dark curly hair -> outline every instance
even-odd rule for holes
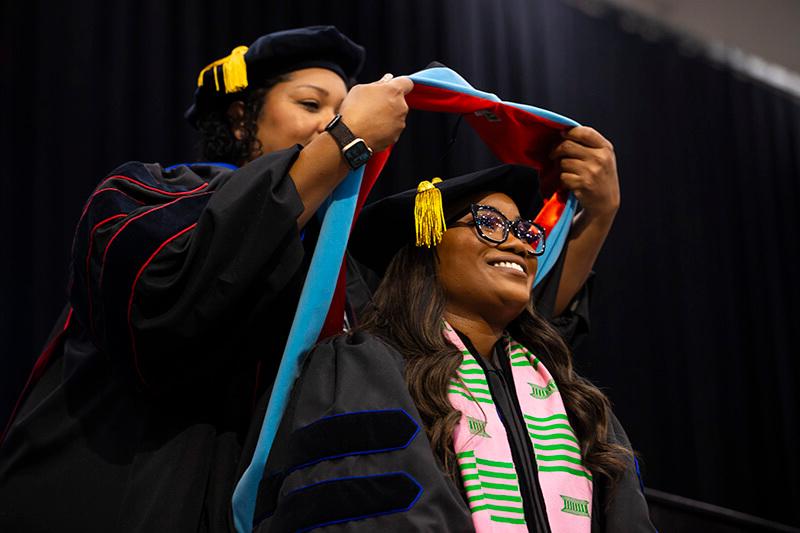
[[[202,158],[207,161],[232,163],[240,166],[261,153],[262,147],[257,137],[257,122],[267,93],[276,85],[282,82],[289,81],[291,75],[283,74],[266,80],[256,86],[221,99],[212,111],[208,111],[198,118],[197,127],[201,135],[200,148]],[[240,100],[244,105],[244,115],[241,125],[245,133],[242,139],[237,139],[233,132],[233,123],[227,112],[230,104]]]

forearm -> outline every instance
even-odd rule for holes
[[[554,310],[554,317],[562,313],[586,281],[593,267],[597,257],[612,226],[616,211],[599,215],[590,214],[585,209],[576,216],[566,245],[564,265],[558,287]]]
[[[294,164],[289,170],[289,174],[302,201],[304,210],[297,220],[299,228],[303,228],[320,206],[347,174],[349,167],[345,161],[338,146],[333,138],[326,132],[317,137],[302,150]]]

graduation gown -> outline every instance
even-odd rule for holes
[[[39,362],[0,450],[0,531],[230,531],[230,498],[236,480],[249,459],[254,444],[246,439],[252,420],[261,421],[253,407],[257,397],[265,397],[280,358],[307,267],[306,253],[295,222],[304,207],[287,172],[299,152],[298,147],[262,157],[235,171],[218,166],[180,166],[168,171],[156,164],[126,163],[102,181],[89,199],[76,231],[73,253],[70,304]]]
[[[418,412],[407,390],[403,376],[404,363],[401,354],[389,344],[369,333],[357,332],[350,336],[340,336],[316,347],[306,359],[267,462],[258,494],[254,525],[258,533],[306,530],[336,524],[335,531],[415,531],[466,532],[474,530],[469,509],[461,494],[459,483],[442,472],[432,452]],[[633,460],[612,493],[606,480],[595,475],[593,501],[592,532],[654,532]],[[612,416],[608,429],[609,439],[630,448],[627,436],[616,418]]]

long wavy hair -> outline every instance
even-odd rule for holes
[[[381,338],[398,349],[405,359],[405,378],[411,396],[419,411],[433,450],[447,474],[457,480],[460,476],[453,446],[454,429],[462,414],[450,404],[447,391],[449,383],[462,361],[462,354],[444,338],[442,324],[447,300],[437,277],[437,260],[435,251],[410,245],[401,249],[395,256],[373,298],[372,306],[365,312],[361,328]],[[507,328],[512,337],[540,359],[553,376],[580,444],[584,465],[594,474],[605,476],[613,486],[624,470],[632,452],[617,444],[608,442],[607,430],[610,414],[610,401],[597,387],[575,373],[569,349],[557,331],[529,305]]]
[[[290,74],[283,74],[265,80],[256,86],[249,87],[243,91],[220,99],[219,103],[211,110],[197,118],[197,127],[201,135],[200,145],[201,157],[207,161],[231,163],[240,166],[262,153],[262,146],[257,137],[258,121],[267,93],[276,85],[290,79]],[[235,124],[228,114],[228,108],[235,100],[243,103],[244,115],[241,120],[236,120],[241,124]],[[244,132],[242,139],[237,139],[233,132],[236,125]]]

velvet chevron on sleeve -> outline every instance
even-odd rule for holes
[[[443,474],[432,452],[417,409],[407,390],[403,376],[403,358],[397,351],[372,335],[358,332],[349,337],[340,336],[315,348],[307,358],[280,427],[259,488],[254,523],[257,532],[305,531],[338,523],[343,531],[416,531],[463,532],[474,531],[469,510],[453,480]]]

